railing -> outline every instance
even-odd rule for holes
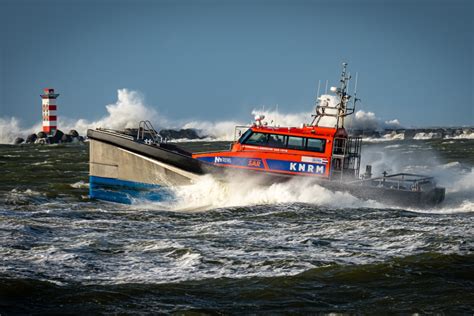
[[[390,175],[388,175],[385,171],[382,177],[371,178],[352,182],[361,184],[368,183],[374,186],[395,189],[399,190],[414,191],[420,192],[421,191],[426,191],[436,187],[436,184],[433,177],[415,174],[405,173],[401,173]]]
[[[249,126],[245,126],[241,125],[243,126],[235,126],[234,135],[234,142],[236,142],[243,134],[244,133],[251,127]]]
[[[162,136],[157,133],[150,121],[146,120],[139,122],[139,125],[137,133],[137,140],[142,140],[146,142],[147,142],[148,139],[150,143],[154,143],[154,144],[163,142],[163,140]],[[145,136],[145,132],[146,133],[151,137],[151,139],[147,138],[146,140]]]

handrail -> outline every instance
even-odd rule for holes
[[[145,132],[148,132],[152,138],[152,142],[155,143],[162,143],[163,141],[163,137],[157,133],[153,126],[149,120],[144,120],[139,122],[139,125],[137,133],[137,140],[144,140]]]
[[[371,178],[363,179],[358,180],[349,182],[350,184],[365,183],[369,182],[383,184],[397,184],[397,188],[400,188],[400,185],[404,183],[407,184],[409,183],[416,187],[425,183],[430,183],[435,185],[434,178],[427,176],[418,174],[404,173],[399,173],[391,175],[387,175],[380,177]]]
[[[241,137],[243,133],[242,132],[243,129],[248,129],[252,127],[249,125],[236,125],[234,129],[234,142],[235,142]],[[240,135],[237,135],[238,134]]]

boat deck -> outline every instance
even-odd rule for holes
[[[192,141],[190,142],[169,142],[168,144],[176,145],[176,146],[181,148],[193,154],[202,153],[213,152],[220,151],[218,152],[226,151],[230,150],[230,145],[231,147],[232,142],[228,141]]]

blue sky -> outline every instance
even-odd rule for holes
[[[403,126],[437,126],[474,125],[473,67],[473,2],[468,0],[356,1],[195,1],[29,0],[0,0],[0,117],[18,117],[27,125],[41,120],[41,102],[39,95],[43,87],[54,87],[61,95],[58,101],[59,114],[71,118],[96,119],[106,114],[105,105],[116,102],[118,89],[125,88],[140,91],[145,97],[145,101],[166,117],[177,120],[195,119],[204,120],[236,119],[249,120],[251,109],[278,105],[280,112],[312,111],[318,79],[337,83],[341,61],[347,61],[352,72],[359,71],[359,95],[362,99],[362,110],[375,112],[382,119],[399,119]]]

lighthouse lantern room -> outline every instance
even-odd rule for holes
[[[49,88],[44,89],[44,94],[41,95],[42,101],[43,132],[44,132],[50,135],[54,134],[57,129],[57,107],[56,100],[59,95],[54,93],[54,89]]]

